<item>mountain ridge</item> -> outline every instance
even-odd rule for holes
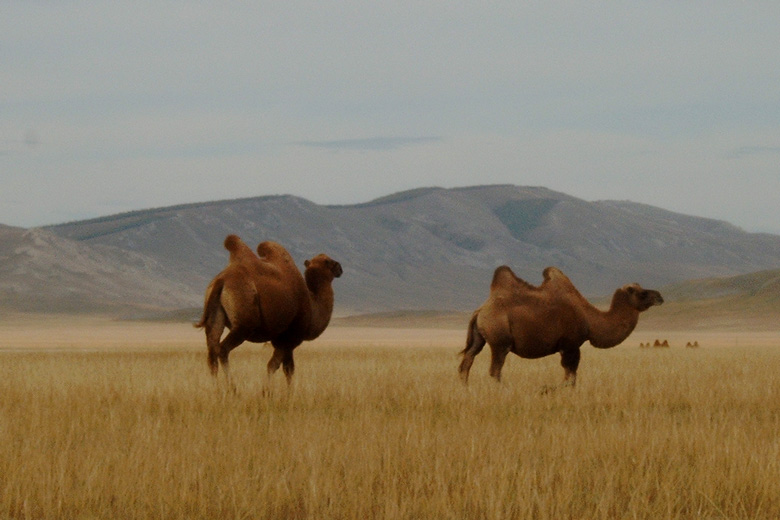
[[[686,280],[737,275],[780,267],[780,236],[748,233],[726,222],[686,215],[628,201],[588,201],[539,186],[487,185],[456,188],[427,187],[395,193],[363,203],[350,205],[321,205],[293,195],[270,195],[193,203],[136,211],[37,228],[40,237],[51,235],[38,246],[62,250],[58,261],[36,267],[41,270],[61,269],[61,284],[105,306],[176,308],[200,305],[206,284],[228,261],[221,244],[227,234],[236,233],[252,246],[264,240],[276,240],[286,246],[301,269],[303,260],[323,251],[341,262],[346,272],[335,284],[337,313],[387,312],[400,309],[470,310],[485,299],[494,268],[507,263],[520,276],[536,285],[545,266],[556,265],[568,274],[585,295],[603,295],[626,283],[635,281],[652,288]],[[25,292],[34,294],[40,308],[47,308],[45,291],[24,285],[24,276],[14,272],[12,255],[2,254],[12,243],[0,237],[0,302],[20,299]],[[71,262],[80,254],[92,259],[94,270],[102,263],[110,264],[115,277],[136,288],[147,287],[147,298],[138,290],[129,290],[127,296],[111,303],[117,281],[98,271],[92,280],[81,280]],[[11,227],[18,236],[32,232]],[[27,248],[36,242],[28,235]]]

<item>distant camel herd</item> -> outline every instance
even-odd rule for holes
[[[267,366],[269,378],[281,366],[290,384],[294,370],[293,350],[303,342],[318,338],[330,322],[334,304],[333,280],[343,274],[341,264],[322,253],[305,262],[305,270],[302,275],[288,251],[277,242],[263,241],[254,252],[238,236],[230,234],[223,243],[230,255],[227,267],[214,278],[206,290],[203,314],[196,326],[205,329],[209,368],[216,377],[220,365],[231,387],[228,359],[230,352],[244,342],[270,342],[275,350]],[[534,286],[516,276],[508,266],[500,266],[495,270],[487,299],[473,314],[468,325],[466,345],[459,368],[460,379],[466,384],[475,357],[488,343],[492,356],[489,373],[498,382],[507,355],[511,352],[523,358],[533,359],[560,353],[565,385],[575,386],[581,344],[588,340],[595,348],[611,348],[623,342],[635,328],[640,313],[664,302],[661,293],[633,284],[625,285],[614,292],[608,311],[599,310],[586,300],[562,271],[552,266],[544,269],[542,285]],[[222,338],[225,328],[230,331]]]
[[[640,343],[640,348],[648,348],[652,347],[657,348],[669,348],[670,346],[669,342],[665,339],[662,343],[660,340],[656,339],[652,346],[651,343]],[[687,342],[685,346],[687,348],[698,348],[699,346],[698,340],[693,342]]]

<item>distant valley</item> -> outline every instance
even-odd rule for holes
[[[266,239],[284,243],[298,263],[322,251],[343,263],[344,275],[335,282],[337,315],[428,309],[461,312],[477,307],[485,298],[494,268],[508,263],[520,277],[539,284],[544,266],[557,265],[589,296],[610,294],[616,287],[634,281],[653,288],[669,286],[671,299],[729,297],[760,284],[763,289],[750,296],[777,310],[780,287],[754,273],[780,271],[780,236],[749,233],[725,222],[689,216],[626,201],[590,202],[544,188],[503,185],[451,189],[429,188],[398,193],[363,204],[325,207],[294,196],[269,196],[159,208],[34,229],[0,226],[0,308],[40,312],[100,312],[133,315],[199,307],[208,281],[225,266],[228,256],[221,243],[227,234],[236,233],[253,246]],[[691,281],[706,279],[732,279],[733,285]]]

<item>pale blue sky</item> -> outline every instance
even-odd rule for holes
[[[133,2],[0,1],[0,223],[27,227],[173,204],[290,192],[318,203],[359,203],[400,190],[432,185],[448,187],[497,183],[544,186],[589,200],[628,199],[686,213],[727,220],[751,231],[780,231],[780,3],[735,1],[595,2],[591,1],[458,3],[433,1]]]

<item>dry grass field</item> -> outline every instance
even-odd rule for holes
[[[677,331],[669,334],[640,329],[621,346],[603,352],[584,345],[577,388],[540,395],[540,389],[563,378],[557,358],[508,360],[501,386],[487,378],[488,350],[477,358],[468,389],[456,377],[463,330],[332,327],[320,339],[297,350],[296,386],[289,392],[280,373],[264,393],[264,367],[271,349],[245,344],[230,357],[238,392],[226,393],[207,373],[203,335],[186,324],[113,322],[97,319],[5,317],[0,322],[0,519],[92,518],[221,519],[305,518],[328,519],[607,519],[780,519],[780,333]],[[639,342],[667,336],[671,349],[639,349]],[[696,339],[700,349],[684,349],[685,342]]]

